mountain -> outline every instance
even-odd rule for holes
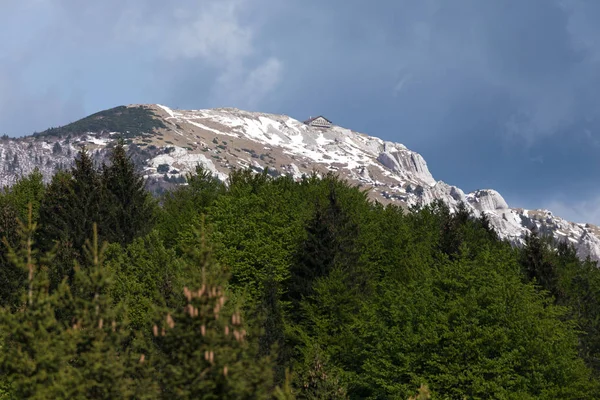
[[[455,209],[461,201],[476,215],[486,214],[499,236],[519,245],[523,243],[524,236],[533,229],[574,244],[580,257],[600,260],[600,228],[593,225],[572,223],[552,214],[550,210],[529,210],[510,207],[498,192],[492,189],[484,189],[466,194],[459,188],[433,178],[423,157],[400,144],[386,141],[334,125],[330,128],[312,127],[288,116],[245,111],[231,108],[182,111],[159,105],[131,105],[105,110],[63,127],[52,128],[34,135],[15,139],[4,137],[0,140],[0,185],[11,185],[21,176],[39,168],[47,180],[57,169],[69,167],[81,145],[87,146],[98,161],[102,161],[116,138],[124,137],[133,158],[143,170],[151,189],[161,191],[184,181],[185,174],[201,164],[224,180],[233,168],[250,168],[261,172],[265,167],[271,175],[289,174],[298,178],[304,174],[333,172],[368,191],[373,199],[385,204],[396,204],[406,208],[440,199]]]

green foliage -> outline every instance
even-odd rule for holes
[[[187,177],[187,184],[163,195],[158,205],[151,203],[142,180],[120,142],[114,148],[111,163],[99,170],[84,149],[71,171],[57,173],[46,187],[34,174],[0,195],[0,234],[6,238],[0,249],[0,346],[0,393],[13,398],[172,398],[385,399],[389,398],[566,399],[600,398],[600,271],[595,262],[579,259],[573,247],[531,234],[522,250],[498,239],[485,215],[475,219],[462,204],[453,213],[441,201],[406,212],[397,207],[371,203],[364,192],[331,174],[319,178],[314,174],[298,180],[265,172],[234,171],[226,184],[201,167]],[[98,238],[110,241],[104,252],[98,249]],[[28,215],[30,225],[18,225],[18,221]],[[42,228],[34,234],[36,220]],[[33,239],[40,240],[38,252]]]
[[[200,221],[200,217],[216,200],[219,196],[225,192],[225,186],[221,181],[212,175],[210,171],[200,166],[196,166],[195,174],[189,174],[187,177],[187,185],[178,187],[172,192],[167,192],[162,201],[163,205],[158,224],[158,228],[164,242],[168,245],[174,245],[181,236],[188,235]]]
[[[3,197],[16,209],[19,218],[24,221],[28,218],[28,213],[29,207],[31,204],[33,213],[32,216],[35,222],[38,219],[40,203],[45,195],[45,186],[43,182],[43,176],[37,167],[33,172],[26,176],[21,178],[13,185],[4,189]]]
[[[30,214],[29,223],[20,227],[21,244],[18,249],[9,248],[9,257],[14,264],[27,272],[27,288],[21,306],[14,312],[6,308],[0,311],[2,350],[0,354],[0,372],[6,380],[11,396],[18,398],[87,398],[102,399],[144,397],[152,385],[144,379],[138,357],[125,348],[125,343],[129,341],[130,331],[120,322],[107,293],[108,278],[102,265],[102,258],[95,233],[93,244],[89,245],[90,268],[85,271],[78,270],[76,277],[78,291],[73,292],[65,282],[52,293],[48,292],[49,283],[43,267],[36,262],[37,251],[33,248],[35,227]],[[56,314],[57,309],[72,309],[72,326],[61,321]],[[142,379],[134,380],[134,376]]]
[[[119,132],[125,137],[134,137],[153,132],[156,129],[167,127],[156,116],[153,111],[142,106],[132,107],[121,106],[99,112],[67,125],[61,127],[51,128],[43,132],[34,134],[34,136],[57,136],[78,135],[90,132],[99,133]]]
[[[296,365],[298,386],[297,395],[298,399],[316,400],[335,399],[348,399],[346,388],[340,380],[336,373],[332,371],[329,360],[325,352],[317,345],[308,343],[302,349],[302,355],[303,363]]]
[[[110,242],[125,245],[131,243],[135,237],[143,235],[150,231],[154,223],[155,205],[151,196],[145,189],[145,182],[143,176],[137,172],[133,163],[126,153],[123,141],[119,141],[112,150],[109,159],[109,165],[103,168],[101,177],[106,198],[103,203],[103,213],[107,214],[102,219],[104,237]]]
[[[70,172],[59,172],[54,176],[40,205],[40,224],[42,228],[40,232],[40,240],[45,250],[49,250],[56,241],[66,243],[79,253],[83,247],[85,241],[92,229],[94,222],[100,225],[100,235],[103,233],[101,216],[100,212],[103,199],[101,178],[90,155],[84,147],[75,160],[75,164]]]
[[[130,158],[126,155],[123,143],[119,142],[113,149],[110,159],[111,164],[99,171],[85,147],[80,151],[70,172],[57,172],[51,181],[40,204],[39,219],[41,226],[38,236],[42,249],[46,251],[53,249],[57,251],[57,259],[54,266],[50,271],[52,287],[56,286],[65,276],[72,280],[74,260],[84,260],[82,249],[93,225],[97,224],[100,236],[107,241],[124,245],[131,243],[135,238],[149,232],[153,226],[156,213],[156,205],[150,194],[146,191],[143,177],[137,172]]]
[[[541,237],[534,233],[526,238],[526,245],[520,254],[520,263],[526,280],[535,283],[540,290],[545,290],[553,296],[555,304],[567,306],[570,319],[576,323],[581,332],[579,339],[579,351],[581,356],[593,369],[596,376],[600,376],[600,306],[600,271],[596,263],[588,260],[580,261],[573,246],[567,242],[556,242],[547,237]]]
[[[25,271],[14,264],[8,257],[10,248],[18,245],[19,237],[18,231],[19,227],[18,222],[18,214],[13,204],[2,197],[0,203],[0,289],[0,306],[15,306],[19,303],[20,291],[24,287],[26,276]]]
[[[308,223],[306,227],[307,237],[303,240],[296,253],[291,267],[287,293],[295,309],[296,319],[298,319],[302,300],[309,301],[313,293],[313,285],[319,278],[328,276],[335,267],[344,272],[356,267],[360,256],[357,246],[358,226],[353,222],[342,208],[338,199],[335,187],[332,181],[325,205],[317,204],[314,217]],[[352,279],[350,275],[346,275],[347,280]]]
[[[162,394],[165,398],[232,399],[254,399],[269,398],[272,388],[269,358],[257,358],[258,352],[256,337],[249,333],[240,313],[235,305],[230,303],[230,297],[225,288],[227,280],[221,269],[211,259],[202,242],[195,252],[195,257],[203,277],[201,285],[192,289],[184,286],[185,307],[169,311],[162,322],[154,326],[153,330],[157,346],[160,352],[160,378]]]
[[[154,323],[154,307],[176,307],[182,305],[183,278],[185,270],[184,262],[178,259],[174,249],[166,249],[155,230],[147,236],[135,239],[133,243],[124,248],[113,244],[108,247],[106,255],[108,268],[113,272],[115,279],[111,292],[115,301],[124,303],[127,307],[128,320],[133,328],[149,331]]]

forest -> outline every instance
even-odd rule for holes
[[[121,142],[112,148],[107,164],[97,165],[85,148],[80,151],[72,168],[58,171],[47,184],[37,170],[0,193],[0,399],[600,399],[600,271],[595,262],[578,258],[572,245],[552,241],[533,232],[519,249],[498,238],[485,216],[473,217],[463,205],[453,212],[441,202],[406,210],[370,201],[368,193],[334,176],[273,177],[266,171],[235,170],[224,183],[199,166],[184,184],[157,197],[146,191],[144,180]]]

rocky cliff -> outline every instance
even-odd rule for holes
[[[288,116],[249,112],[232,108],[200,110],[173,110],[163,105],[133,105],[100,112],[75,123],[19,139],[4,138],[0,142],[0,184],[11,185],[19,176],[30,173],[37,166],[48,179],[56,169],[68,167],[81,146],[86,145],[100,162],[116,137],[124,137],[134,158],[153,187],[160,189],[183,181],[185,175],[200,163],[224,180],[233,168],[251,168],[257,171],[267,168],[272,175],[288,174],[297,177],[314,172],[322,174],[331,171],[369,191],[372,198],[383,203],[392,203],[407,207],[440,199],[454,209],[462,201],[477,215],[485,213],[500,236],[520,245],[525,234],[535,227],[540,232],[574,244],[580,256],[600,260],[600,230],[594,225],[570,223],[546,210],[530,210],[511,208],[497,191],[485,189],[466,194],[458,188],[433,178],[423,157],[400,144],[386,141],[337,126],[327,129],[310,127]]]

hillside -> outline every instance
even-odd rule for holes
[[[369,191],[369,197],[385,204],[393,203],[406,208],[440,199],[454,209],[462,201],[477,215],[485,213],[500,236],[521,245],[524,237],[531,229],[574,243],[580,257],[600,260],[600,230],[593,225],[572,223],[552,214],[550,210],[530,210],[511,208],[497,191],[485,189],[466,194],[459,188],[433,178],[423,157],[400,144],[386,141],[334,125],[331,129],[312,128],[289,116],[250,112],[231,108],[182,111],[159,105],[133,105],[100,112],[63,127],[53,128],[35,135],[16,139],[5,139],[0,142],[0,185],[12,185],[19,176],[28,174],[37,166],[47,179],[58,169],[68,167],[80,146],[87,146],[99,163],[117,137],[124,137],[132,155],[153,189],[159,191],[183,180],[184,176],[200,163],[224,180],[232,169],[251,168],[257,171],[267,168],[271,175],[289,174],[296,177],[314,172],[322,174],[331,171]]]

